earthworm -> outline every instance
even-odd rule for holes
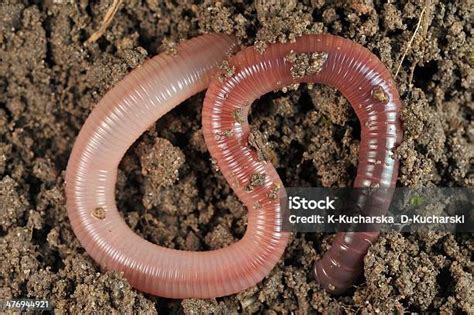
[[[277,223],[260,218],[260,211],[254,216],[250,210],[249,222],[250,228],[241,240],[221,249],[204,252],[183,251],[161,247],[140,237],[129,228],[117,210],[115,202],[115,186],[119,162],[127,150],[140,135],[158,119],[174,107],[192,95],[207,88],[215,67],[237,48],[236,41],[228,35],[207,34],[184,42],[179,45],[175,56],[160,54],[147,61],[115,85],[100,101],[87,119],[76,140],[66,169],[66,194],[68,215],[74,232],[89,255],[106,270],[121,271],[132,286],[142,291],[163,297],[176,298],[207,298],[227,295],[241,291],[261,281],[278,261],[287,244],[287,235],[279,232]],[[278,217],[279,205],[274,213],[264,214],[270,217]]]
[[[279,260],[287,244],[289,234],[281,230],[282,214],[281,200],[285,199],[286,193],[276,171],[247,146],[249,127],[246,119],[250,103],[260,95],[296,82],[322,82],[340,89],[355,108],[362,125],[360,160],[355,186],[364,187],[375,185],[390,187],[395,184],[398,164],[389,154],[401,137],[399,114],[400,100],[388,73],[378,59],[367,50],[349,41],[331,35],[306,36],[291,44],[272,44],[263,55],[257,55],[252,48],[247,48],[229,62],[238,72],[221,82],[215,80],[207,94],[203,114],[203,133],[211,154],[215,158],[224,176],[249,210],[247,231],[241,240],[225,248],[207,252],[186,252],[160,247],[141,238],[128,227],[116,209],[114,194],[118,164],[128,148],[151,124],[188,97],[206,88],[217,64],[236,48],[235,42],[230,36],[210,34],[179,44],[177,56],[158,55],[130,73],[104,96],[84,124],[74,145],[66,173],[66,193],[68,214],[74,231],[83,246],[93,259],[106,269],[121,271],[133,287],[149,293],[170,298],[198,297],[203,298],[222,296],[238,292],[261,281]],[[327,289],[336,293],[352,283],[370,242],[377,237],[377,233],[338,234],[334,245],[315,268],[317,279]],[[294,67],[287,57],[290,53],[317,52],[316,73],[296,78],[290,75]]]
[[[274,239],[274,232],[268,232],[262,226],[273,226],[281,220],[276,210],[281,199],[285,197],[285,189],[273,165],[262,159],[249,144],[249,126],[247,118],[250,106],[254,100],[267,93],[297,83],[322,83],[338,89],[348,100],[355,111],[361,126],[361,135],[358,166],[354,187],[394,187],[398,176],[398,161],[394,159],[392,151],[402,139],[400,116],[401,101],[390,74],[381,61],[367,49],[356,43],[335,35],[304,35],[291,43],[270,44],[261,55],[252,46],[241,51],[228,61],[228,66],[232,73],[223,78],[212,80],[207,92],[203,109],[203,132],[207,146],[222,173],[240,199],[254,212],[249,211],[248,234],[257,234],[271,242],[280,242],[280,238]],[[314,266],[314,276],[322,288],[334,293],[340,293],[350,287],[363,270],[363,260],[371,243],[378,237],[378,232],[339,232],[329,250]],[[388,193],[378,200],[360,191],[361,206],[388,208],[392,195]],[[306,61],[306,65],[299,65],[300,60]]]

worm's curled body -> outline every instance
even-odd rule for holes
[[[234,74],[223,82],[216,80],[212,81],[207,92],[203,110],[203,132],[208,148],[226,179],[239,197],[249,207],[257,210],[249,214],[248,233],[257,234],[271,242],[275,234],[261,228],[257,221],[269,226],[277,222],[281,223],[279,199],[285,197],[284,187],[274,167],[269,163],[260,160],[256,153],[248,146],[249,128],[247,118],[250,105],[256,99],[264,94],[295,83],[322,83],[337,88],[350,102],[360,120],[361,137],[358,169],[354,187],[394,187],[398,176],[398,162],[392,156],[392,151],[401,140],[402,132],[400,121],[400,98],[388,71],[378,58],[365,48],[358,44],[340,37],[326,35],[307,35],[297,39],[294,43],[276,44],[270,45],[261,55],[252,47],[246,48],[228,61],[235,69]],[[369,246],[378,236],[377,232],[339,233],[331,248],[320,261],[316,262],[314,270],[317,281],[328,291],[339,293],[351,286],[362,270],[362,262]],[[320,53],[322,66],[315,73],[296,78],[292,74],[293,63],[288,61],[288,55],[294,54]],[[383,208],[388,207],[392,195],[388,195],[377,205]],[[254,184],[259,177],[258,186]]]

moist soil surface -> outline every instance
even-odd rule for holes
[[[168,0],[124,1],[106,32],[94,44],[86,41],[98,29],[112,1],[71,1],[67,0],[21,1],[5,0],[0,7],[0,298],[46,298],[53,302],[56,310],[73,312],[152,313],[254,313],[264,311],[268,313],[387,313],[395,311],[442,311],[446,313],[474,313],[472,263],[473,238],[471,234],[425,233],[404,234],[386,233],[372,246],[366,258],[364,275],[353,289],[340,296],[332,296],[320,289],[310,275],[311,266],[330,246],[333,235],[320,233],[294,234],[284,255],[271,273],[258,285],[236,295],[210,300],[171,300],[144,294],[132,288],[120,273],[103,271],[87,254],[74,236],[66,213],[64,191],[64,173],[74,140],[86,118],[104,93],[132,69],[151,56],[164,51],[173,51],[176,43],[206,32],[221,32],[236,35],[243,46],[253,45],[262,52],[269,43],[290,41],[303,34],[328,32],[354,40],[373,51],[394,74],[404,105],[403,112],[404,140],[395,153],[402,160],[398,186],[473,186],[473,105],[471,91],[473,75],[472,2],[400,1],[391,4],[373,0],[328,1],[320,0],[284,1],[279,5],[270,5],[268,1],[176,1]],[[246,224],[246,211],[210,159],[201,132],[201,111],[204,93],[200,93],[185,102],[157,122],[130,148],[120,165],[116,196],[119,209],[129,226],[142,237],[166,247],[188,250],[209,250],[224,247],[242,237]],[[254,137],[277,169],[286,186],[344,187],[352,185],[356,173],[360,126],[348,102],[335,90],[321,85],[300,85],[265,95],[253,104],[250,118]]]

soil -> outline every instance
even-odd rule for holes
[[[99,99],[111,86],[148,57],[163,51],[172,52],[176,43],[205,32],[235,33],[243,45],[255,45],[262,51],[269,43],[291,40],[305,33],[330,32],[353,40],[374,51],[394,74],[403,100],[404,140],[396,152],[402,163],[398,186],[474,186],[473,153],[474,133],[472,89],[473,70],[472,3],[406,0],[383,4],[373,0],[328,1],[323,0],[285,1],[283,5],[272,5],[265,1],[177,1],[167,0],[125,1],[102,37],[95,43],[86,43],[89,36],[97,30],[112,1],[29,0],[19,1],[5,0],[0,8],[0,298],[48,298],[59,312],[166,313],[291,313],[374,313],[436,311],[474,313],[472,263],[473,239],[471,234],[422,233],[414,234],[383,234],[366,256],[364,277],[353,289],[340,296],[332,296],[319,289],[308,271],[329,246],[334,235],[320,234],[294,234],[281,261],[260,284],[236,295],[212,300],[171,300],[150,296],[133,289],[119,273],[102,271],[83,250],[72,231],[66,214],[64,192],[64,171],[74,140],[84,121]],[[188,100],[160,120],[132,146],[121,163],[117,188],[117,203],[129,226],[146,239],[166,247],[190,250],[207,250],[223,247],[242,237],[246,224],[246,211],[211,161],[202,137],[200,115],[204,92]],[[303,85],[268,94],[255,102],[251,115],[253,143],[276,167],[286,186],[351,186],[356,172],[360,127],[353,111],[339,92],[325,86]],[[410,40],[421,18],[416,36]]]

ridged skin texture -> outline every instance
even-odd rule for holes
[[[207,34],[182,43],[178,47],[176,56],[161,54],[147,61],[119,82],[103,97],[86,121],[77,138],[67,167],[66,178],[66,191],[68,215],[74,232],[89,255],[105,269],[122,271],[132,286],[147,293],[170,298],[207,298],[227,295],[241,291],[255,284],[263,278],[279,257],[279,252],[271,253],[272,261],[254,261],[253,256],[258,252],[267,250],[262,243],[258,251],[247,249],[255,239],[247,236],[242,240],[225,248],[207,252],[190,252],[164,248],[142,239],[129,228],[117,210],[115,202],[115,186],[119,162],[127,150],[140,135],[158,119],[184,100],[207,87],[216,66],[237,48],[236,40],[227,35]],[[250,261],[256,262],[251,266]]]
[[[259,97],[267,93],[295,83],[322,83],[337,88],[350,102],[360,120],[361,136],[358,170],[354,187],[394,187],[398,176],[398,162],[392,158],[392,151],[401,140],[402,134],[400,119],[400,98],[389,72],[375,55],[357,43],[332,35],[306,35],[291,43],[270,45],[261,55],[252,46],[240,52],[228,62],[235,67],[235,73],[224,81],[213,80],[207,92],[203,110],[203,132],[207,146],[223,175],[250,211],[246,237],[241,241],[257,244],[264,241],[267,246],[252,252],[256,246],[249,246],[247,259],[255,258],[257,263],[271,262],[282,253],[289,234],[281,232],[281,209],[279,199],[286,197],[283,185],[272,164],[260,160],[248,144],[249,126],[247,119],[250,104]],[[330,249],[321,260],[315,263],[314,274],[321,286],[330,292],[339,293],[350,287],[362,271],[364,257],[369,247],[378,236],[378,232],[360,232],[356,233],[338,233]],[[319,72],[295,80],[291,74],[292,63],[285,58],[292,52],[297,53],[327,52],[327,59]],[[389,191],[379,200],[372,200],[370,195],[361,196],[361,207],[377,205],[377,211],[385,211],[392,199]],[[264,175],[264,183],[253,189],[248,188],[256,174]],[[379,100],[372,95],[375,89],[382,89],[388,101]]]

